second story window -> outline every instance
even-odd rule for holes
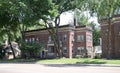
[[[92,42],[92,36],[87,36],[87,40],[88,42]]]
[[[77,41],[82,42],[84,41],[84,35],[78,35],[77,37]]]
[[[48,39],[49,42],[53,41],[51,40],[51,36],[49,36]]]
[[[66,33],[63,37],[64,41],[68,40],[67,39],[67,37]]]

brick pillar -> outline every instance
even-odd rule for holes
[[[73,38],[73,34],[75,34],[71,31],[69,31],[69,35],[68,39],[69,37],[68,41],[69,39],[68,44],[68,56],[71,60],[72,56],[72,52],[73,42],[72,44]]]

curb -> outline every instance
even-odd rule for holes
[[[120,63],[119,65],[115,64],[46,64],[42,63],[44,64],[40,63],[35,63],[37,64],[46,65],[47,66],[58,67],[62,67],[66,66],[70,67],[75,66],[76,67],[87,66],[100,67],[120,67]]]
[[[28,62],[0,62],[0,64],[38,64],[47,66],[56,67],[62,67],[69,66],[67,67],[75,66],[76,67],[87,66],[100,67],[120,67],[120,64],[65,64],[55,63],[57,64],[53,63],[55,64],[42,63]]]

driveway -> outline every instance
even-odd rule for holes
[[[0,73],[120,73],[120,67],[111,67],[97,66],[91,66],[93,65],[89,66],[77,65],[67,65],[53,64],[10,64],[4,63],[6,64],[0,64]]]

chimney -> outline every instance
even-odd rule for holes
[[[76,28],[77,25],[77,21],[75,17],[74,19],[74,25]]]

